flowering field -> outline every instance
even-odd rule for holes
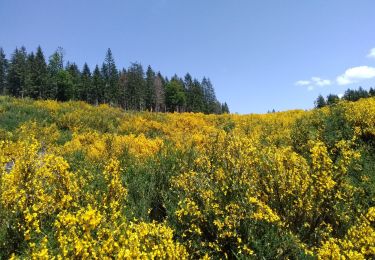
[[[318,110],[304,111],[299,110],[261,115],[238,115],[168,114],[141,112],[127,112],[104,105],[96,107],[80,102],[37,101],[0,97],[0,259],[14,258],[56,259],[163,258],[173,259],[198,258],[311,259],[346,258],[366,259],[375,257],[375,97],[355,102],[344,102]]]

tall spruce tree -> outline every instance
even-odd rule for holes
[[[343,97],[344,100],[351,101],[355,101],[355,91],[350,89],[347,89],[344,94]]]
[[[215,113],[216,109],[216,95],[212,84],[210,80],[210,79],[204,77],[201,84],[203,90],[204,102],[204,112],[207,113]]]
[[[369,95],[368,91],[364,89],[361,87],[359,87],[357,91],[358,99],[363,98],[367,98]]]
[[[329,94],[326,99],[326,105],[332,105],[338,103],[340,99],[338,96],[338,95],[333,94]]]
[[[187,73],[184,78],[184,87],[186,95],[186,111],[191,112],[192,110],[192,105],[194,97],[193,94],[192,89],[193,91],[193,80],[190,74],[188,73]]]
[[[57,82],[57,91],[55,99],[59,101],[65,101],[72,100],[73,98],[74,86],[73,79],[70,73],[66,70],[60,70],[58,73],[56,78]]]
[[[191,91],[192,98],[190,102],[191,102],[191,111],[194,112],[203,112],[204,110],[204,96],[202,87],[200,83],[197,79],[194,79]]]
[[[81,75],[81,88],[79,93],[79,97],[80,99],[92,104],[94,104],[95,101],[89,93],[91,92],[92,84],[91,72],[89,67],[87,63],[84,63],[84,64]]]
[[[58,93],[60,92],[59,96],[65,96],[61,94],[65,91],[61,89],[62,86],[60,85],[60,90],[58,85],[59,79],[59,77],[63,78],[67,78],[62,74],[65,74],[60,72],[64,70],[64,52],[63,50],[60,46],[50,57],[47,69],[48,71],[48,78],[47,82],[48,86],[45,91],[44,96],[49,99],[54,99],[58,98]]]
[[[104,102],[106,103],[110,103],[117,104],[118,86],[118,82],[119,76],[112,53],[110,48],[108,48],[105,58],[105,60],[102,66],[102,73],[105,85],[104,90]]]
[[[173,77],[170,82],[169,81],[166,85],[165,97],[166,101],[167,110],[171,112],[183,112],[183,108],[185,107],[186,103],[186,97],[183,84],[181,80],[177,77]]]
[[[211,113],[217,114],[221,114],[223,113],[222,108],[222,107],[221,103],[217,100],[216,100],[213,107],[213,112]]]
[[[152,69],[150,65],[149,65],[146,72],[146,76],[145,93],[144,98],[145,96],[145,106],[147,110],[151,111],[155,110],[155,90],[154,86],[155,78],[155,73]]]
[[[92,100],[92,103],[96,105],[101,104],[99,103],[104,103],[103,96],[104,98],[104,80],[101,73],[99,68],[97,64],[93,72],[92,79],[92,86],[88,92],[89,100]]]
[[[35,90],[36,86],[35,85],[35,76],[36,74],[34,70],[35,70],[34,64],[35,62],[35,56],[33,52],[29,53],[27,58],[26,65],[26,72],[25,85],[23,95],[29,97],[33,98],[37,98],[37,93]]]
[[[48,78],[47,64],[42,50],[40,46],[38,46],[35,56],[34,62],[33,66],[34,66],[33,72],[35,73],[33,76],[34,85],[35,85],[34,91],[34,95],[37,95],[38,98],[45,98],[45,94],[47,86],[47,76]]]
[[[323,96],[321,95],[319,95],[315,102],[313,103],[315,103],[315,107],[317,108],[321,108],[327,105],[325,100]]]
[[[25,86],[26,81],[27,67],[27,53],[25,47],[21,47],[21,49],[16,48],[16,49],[12,55],[8,73],[7,77],[8,87],[8,93],[16,97],[22,97]]]
[[[128,107],[126,98],[127,78],[127,74],[126,69],[123,68],[119,75],[119,92],[118,96],[119,100],[119,104],[122,108],[126,109]]]
[[[221,112],[224,113],[230,113],[229,107],[228,106],[226,102],[225,101],[222,105]]]
[[[127,72],[127,82],[125,92],[125,97],[126,103],[128,107],[125,108],[135,110],[145,110],[145,100],[144,96],[145,90],[145,84],[144,73],[142,65],[138,63],[132,63]]]
[[[8,62],[6,58],[6,56],[2,48],[0,48],[0,95],[4,95],[5,93],[7,81],[6,78],[7,76]]]
[[[166,111],[165,96],[165,83],[163,79],[163,77],[160,72],[156,75],[156,76],[153,84],[155,96],[155,111],[158,112],[164,112]]]
[[[75,63],[69,63],[66,67],[67,72],[70,74],[71,81],[72,81],[70,97],[73,100],[82,100],[86,101],[82,95],[83,93],[81,77],[81,73],[78,67]]]

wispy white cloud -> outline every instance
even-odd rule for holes
[[[375,58],[375,48],[372,48],[367,56],[369,58]]]
[[[375,67],[365,66],[358,66],[356,67],[348,68],[344,73],[336,77],[336,81],[332,81],[328,79],[323,79],[319,77],[312,77],[307,80],[299,80],[295,82],[295,86],[301,86],[306,87],[309,91],[313,90],[318,87],[330,86],[335,83],[339,85],[347,85],[359,82],[363,80],[375,78]],[[372,48],[366,57],[375,59],[375,48]]]
[[[300,86],[306,86],[311,84],[311,82],[307,80],[300,80],[296,82],[295,85]]]
[[[318,77],[312,77],[312,79],[311,79],[314,83],[315,85],[320,86],[326,86],[331,85],[331,81],[327,79],[322,79]]]
[[[343,75],[338,76],[336,80],[338,85],[346,85],[358,82],[362,80],[374,78],[375,76],[375,69],[374,67],[364,66],[359,66],[357,67],[353,67],[346,70]]]
[[[339,93],[338,96],[340,99],[345,95],[343,93]]]
[[[300,80],[295,82],[295,85],[300,86],[306,86],[309,91],[313,90],[317,87],[322,87],[327,86],[332,84],[332,82],[331,81],[327,79],[323,79],[319,77],[313,77],[309,80]]]

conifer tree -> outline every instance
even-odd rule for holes
[[[191,91],[191,95],[192,97],[190,101],[191,102],[190,107],[191,105],[191,111],[194,112],[203,112],[204,110],[204,96],[202,87],[199,81],[195,79],[194,79]]]
[[[142,65],[138,63],[132,63],[127,72],[127,81],[125,93],[125,98],[127,105],[127,109],[136,110],[144,110],[145,108],[145,100],[144,96],[145,90],[144,92],[145,86],[144,73]]]
[[[216,109],[216,97],[215,92],[212,85],[211,81],[207,78],[204,77],[201,84],[203,90],[204,102],[204,112],[207,113],[214,113]]]
[[[26,81],[27,65],[27,53],[25,47],[23,47],[20,49],[16,48],[11,58],[11,60],[8,73],[8,90],[7,92],[11,95],[12,95],[16,97],[22,97],[25,86]]]
[[[187,73],[184,78],[184,87],[186,95],[186,111],[191,112],[192,110],[192,105],[194,97],[193,94],[193,80],[190,74],[188,73]]]
[[[82,100],[86,101],[86,99],[84,99],[82,85],[81,77],[81,73],[78,67],[75,63],[69,63],[66,67],[67,72],[71,75],[70,76],[72,82],[70,95],[71,95],[70,99],[75,100]]]
[[[29,53],[31,54],[28,54],[26,62],[26,67],[25,84],[23,94],[26,97],[36,98],[38,97],[35,84],[35,75],[36,75],[34,63],[35,63],[35,56],[33,52]]]
[[[104,98],[104,84],[105,84],[101,73],[99,68],[97,64],[93,72],[92,79],[92,86],[88,92],[89,100],[91,100],[93,104],[97,105],[101,103],[104,103],[103,96]]]
[[[57,92],[55,98],[56,100],[61,101],[66,101],[71,100],[73,99],[74,85],[73,79],[71,75],[68,71],[64,70],[60,70],[57,75],[56,78]]]
[[[359,87],[357,91],[358,99],[362,98],[366,98],[370,95],[369,94],[366,90],[361,87]]]
[[[2,48],[0,48],[0,95],[4,95],[5,93],[7,81],[6,81],[8,65],[8,60],[7,62],[6,56]]]
[[[44,94],[44,98],[52,99],[56,99],[58,95],[58,92],[60,92],[60,96],[64,96],[66,94],[62,95],[63,91],[65,90],[59,89],[58,82],[61,81],[59,78],[61,75],[61,78],[66,78],[61,71],[63,71],[64,67],[63,62],[64,64],[64,53],[63,49],[60,47],[50,56],[49,61],[47,68],[48,74],[48,78],[47,82],[48,86]],[[61,85],[60,88],[62,87]]]
[[[323,96],[321,95],[319,95],[315,102],[313,103],[315,103],[315,107],[317,108],[321,108],[327,105],[325,100]]]
[[[95,101],[89,93],[92,91],[92,82],[90,69],[86,62],[84,64],[81,75],[81,88],[79,93],[79,97],[80,99],[92,104],[94,104]]]
[[[332,105],[337,103],[340,99],[337,95],[331,94],[329,94],[326,99],[326,105]]]
[[[36,94],[38,98],[45,98],[45,94],[47,85],[46,86],[48,76],[46,60],[42,50],[40,46],[38,46],[35,56],[33,67],[34,67],[33,72],[35,73],[33,76],[33,81],[35,85],[34,94],[35,96]]]
[[[123,68],[119,75],[119,81],[118,86],[119,84],[119,95],[118,93],[119,104],[122,108],[127,109],[128,107],[128,106],[126,98],[127,78],[127,74],[126,69]]]
[[[186,97],[184,89],[183,84],[177,77],[175,77],[171,79],[171,81],[166,84],[166,89],[165,93],[166,103],[167,110],[170,112],[182,112],[184,107],[186,103]]]
[[[159,72],[155,78],[153,84],[155,96],[155,111],[158,112],[166,112],[165,95],[165,84],[162,76],[160,72]]]
[[[221,104],[217,99],[214,104],[213,111],[212,113],[217,114],[221,114],[223,113],[222,109],[222,105]]]
[[[147,110],[151,111],[155,110],[155,91],[154,85],[155,77],[155,73],[152,69],[151,66],[148,66],[146,74],[145,94],[145,106]]]
[[[222,105],[222,110],[221,108],[222,113],[230,113],[229,108],[226,102],[225,101]]]
[[[112,53],[110,48],[108,48],[105,58],[105,60],[102,66],[102,71],[101,71],[104,81],[105,86],[104,89],[104,102],[107,103],[112,103],[116,104],[117,102],[118,80],[119,76],[118,73]]]

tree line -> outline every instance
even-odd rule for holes
[[[371,87],[368,91],[364,89],[360,86],[357,90],[347,89],[342,97],[337,96],[339,95],[334,94],[330,94],[325,97],[327,98],[325,98],[321,95],[318,96],[314,103],[316,108],[321,108],[323,107],[332,105],[337,103],[338,101],[343,100],[352,101],[356,101],[362,98],[373,97],[375,97],[375,90]]]
[[[16,48],[8,61],[2,48],[0,48],[0,95],[9,95],[17,97],[29,97],[35,99],[52,99],[60,101],[79,100],[95,105],[102,104],[108,104],[114,106],[119,106],[127,110],[166,112],[198,112],[219,114],[224,113],[229,113],[228,105],[217,100],[214,88],[209,78],[205,77],[200,81],[192,77],[188,72],[183,79],[175,75],[170,79],[155,71],[148,65],[146,72],[140,63],[131,63],[130,68],[117,69],[111,49],[107,50],[104,61],[100,68],[97,64],[92,72],[87,63],[84,63],[82,70],[74,63],[64,61],[64,50],[60,47],[46,60],[40,45],[35,52],[27,53],[26,47]]]

